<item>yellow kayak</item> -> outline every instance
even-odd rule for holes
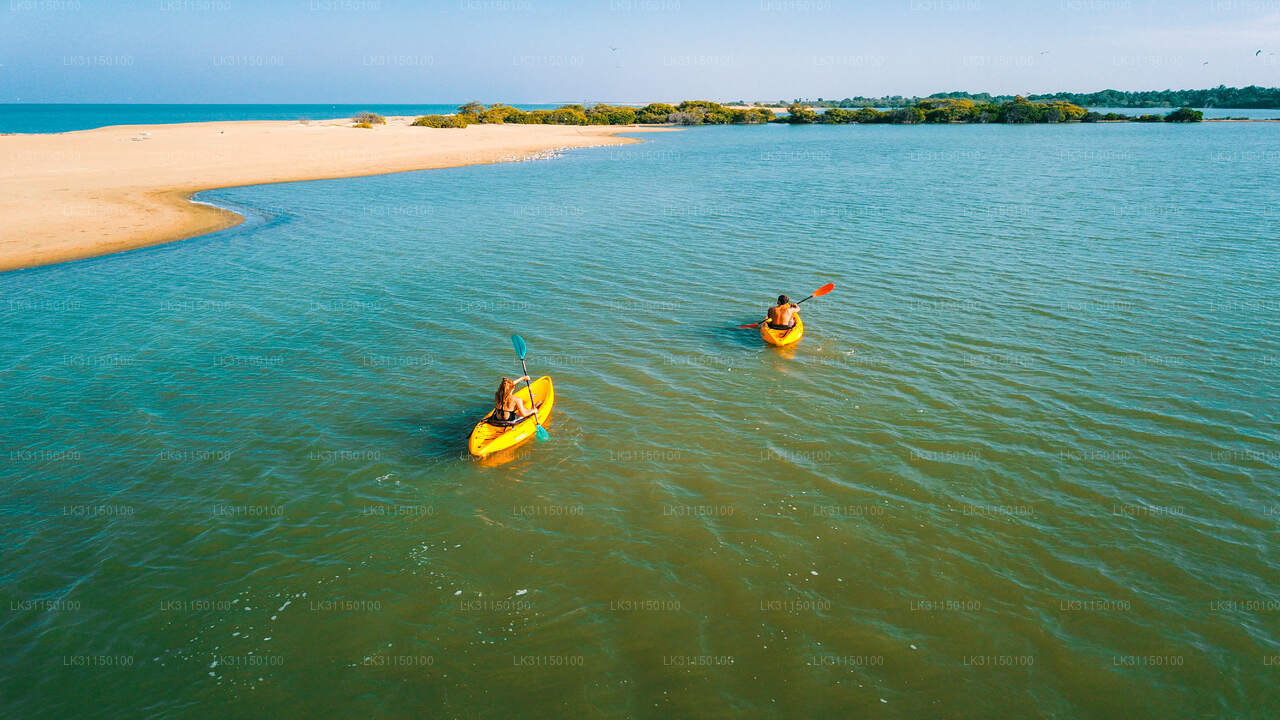
[[[481,457],[513,447],[533,436],[537,427],[534,417],[531,416],[511,426],[496,426],[489,423],[488,419],[494,411],[490,410],[472,431],[469,441],[469,451],[473,456]],[[541,404],[536,413],[538,422],[545,424],[551,413],[554,400],[554,390],[550,376],[542,376],[531,383],[535,402]],[[516,390],[527,403],[529,389],[523,385]]]
[[[767,344],[778,346],[784,346],[792,344],[800,340],[803,335],[803,323],[798,313],[794,315],[795,323],[794,327],[786,331],[782,331],[771,329],[768,325],[768,321],[762,322],[759,327],[761,336]]]

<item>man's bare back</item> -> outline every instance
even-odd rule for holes
[[[770,326],[774,329],[788,329],[794,326],[797,309],[797,304],[792,302],[785,295],[779,297],[779,304],[770,308],[768,312],[768,319]]]

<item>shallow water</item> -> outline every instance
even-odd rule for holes
[[[220,121],[263,120],[321,120],[350,117],[362,111],[376,112],[385,116],[403,116],[451,113],[462,103],[435,104],[176,104],[0,103],[0,133],[48,133],[84,130],[111,125],[160,124]],[[558,105],[515,105],[526,110],[554,108]]]
[[[208,714],[485,717],[1004,716],[1012,706],[1046,717],[1271,716],[1280,705],[1280,568],[1276,556],[1280,361],[1277,126],[1222,125],[734,127],[645,136],[643,145],[570,151],[553,160],[203,192],[201,199],[241,209],[250,222],[214,236],[120,255],[0,275],[0,378],[5,615],[0,670],[11,712],[26,717],[103,713],[183,718]],[[466,457],[466,436],[501,376],[520,373],[507,337],[517,331],[529,341],[529,372],[556,378],[551,440],[482,464]],[[802,297],[829,280],[837,291],[805,305],[806,337],[793,351],[771,349],[734,325],[756,320],[773,294]]]

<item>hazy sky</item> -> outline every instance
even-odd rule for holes
[[[948,90],[1027,92],[1063,90],[1198,88],[1225,85],[1280,85],[1280,0],[911,0],[872,2],[845,0],[754,0],[741,2],[686,0],[440,0],[157,0],[102,2],[91,0],[0,0],[0,102],[453,102],[471,99],[515,102],[779,99],[917,94]]]

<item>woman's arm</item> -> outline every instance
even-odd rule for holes
[[[519,396],[513,395],[512,398],[515,402],[517,416],[522,417],[531,414],[523,398]]]

